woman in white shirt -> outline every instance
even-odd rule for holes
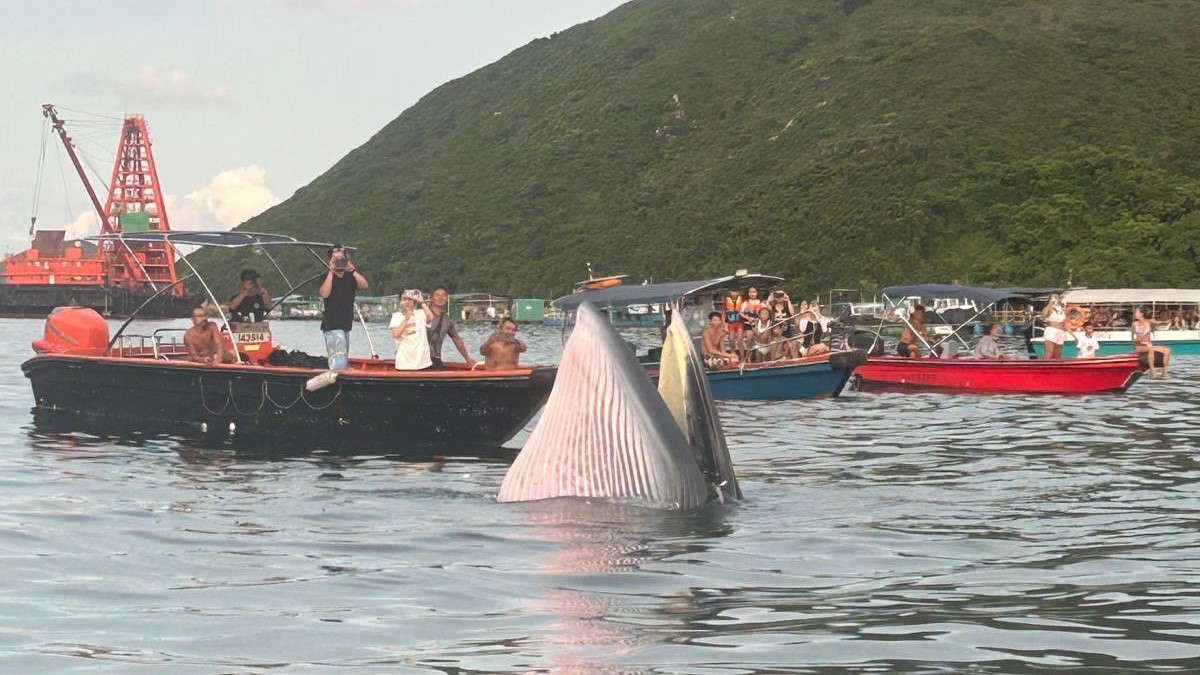
[[[1066,335],[1065,328],[1066,315],[1064,306],[1058,294],[1051,294],[1049,302],[1042,312],[1046,325],[1044,329],[1044,350],[1046,359],[1057,359],[1061,358]]]
[[[400,370],[421,370],[432,366],[430,350],[426,332],[426,316],[424,311],[415,308],[416,303],[424,301],[422,295],[419,291],[407,291],[400,297],[400,310],[392,314],[389,326],[396,343],[395,369]]]

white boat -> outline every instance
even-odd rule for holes
[[[1157,320],[1152,339],[1154,344],[1169,347],[1174,355],[1200,355],[1200,331],[1196,322],[1200,315],[1200,289],[1159,288],[1155,289],[1073,289],[1062,294],[1068,321],[1067,339],[1063,347],[1063,357],[1076,356],[1076,342],[1074,332],[1080,330],[1083,322],[1089,320],[1094,323],[1094,333],[1100,344],[1098,356],[1114,355],[1135,351],[1131,329],[1133,310],[1142,306],[1150,319],[1165,316],[1166,320]],[[1036,330],[1031,342],[1039,356],[1044,356],[1044,341],[1040,328]],[[1183,327],[1171,328],[1170,318],[1177,314],[1183,322]]]

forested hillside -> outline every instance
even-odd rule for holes
[[[1194,0],[921,0],[634,0],[602,18],[527,45],[488,67],[435,89],[293,197],[241,227],[358,245],[357,262],[380,292],[450,282],[454,288],[545,297],[568,291],[590,260],[597,272],[663,280],[730,273],[739,267],[786,276],[797,289],[951,280],[983,284],[1200,285],[1200,8]],[[222,257],[214,263],[231,279],[243,261]]]

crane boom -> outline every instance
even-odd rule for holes
[[[106,216],[104,208],[90,183],[74,148],[73,142],[65,130],[64,121],[57,116],[57,111],[53,104],[43,104],[43,115],[51,120],[53,128],[58,134],[88,194],[101,222],[101,234],[109,234],[113,233]]]

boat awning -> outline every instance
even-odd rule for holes
[[[233,231],[157,231],[147,231],[96,235],[84,238],[91,241],[118,241],[144,243],[167,242],[176,245],[233,248],[257,246],[286,245],[314,248],[328,248],[335,245],[330,243],[300,241],[290,236],[278,234]],[[346,250],[355,250],[355,247],[345,246]]]
[[[995,289],[984,287],[966,286],[951,284],[919,284],[903,286],[891,286],[883,289],[882,293],[892,299],[897,300],[911,296],[935,299],[961,299],[990,304],[1012,299],[1019,299],[1028,297],[1025,293],[1014,292],[1014,289]]]
[[[732,276],[696,281],[685,281],[655,284],[623,285],[599,290],[578,292],[552,300],[552,306],[565,311],[575,310],[582,302],[588,302],[600,309],[617,308],[644,304],[667,303],[688,296],[708,292],[717,292],[724,289],[736,287],[742,289],[752,286],[768,287],[782,283],[783,278],[767,275],[750,274],[739,276]]]
[[[1148,304],[1152,303],[1173,304],[1200,304],[1200,289],[1186,289],[1160,288],[1158,289],[1076,289],[1068,291],[1063,295],[1063,301],[1068,304]]]

